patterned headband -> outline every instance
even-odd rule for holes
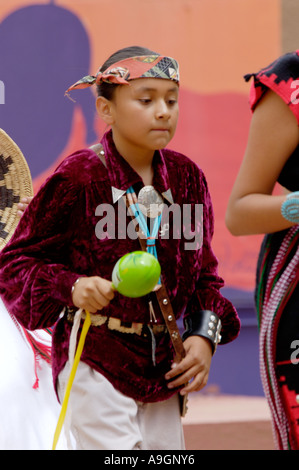
[[[101,73],[100,69],[95,76],[89,75],[84,77],[75,83],[66,90],[65,94],[68,95],[68,92],[75,89],[80,89],[92,86],[94,84],[100,84],[101,82],[105,82],[124,85],[129,83],[129,80],[140,78],[160,78],[172,80],[179,84],[179,67],[177,61],[171,57],[152,55],[146,56],[138,56],[125,59],[115,63]]]

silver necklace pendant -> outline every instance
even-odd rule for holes
[[[138,197],[138,203],[141,211],[146,217],[155,218],[162,213],[164,204],[162,196],[155,190],[153,186],[147,185],[142,188],[139,192]]]

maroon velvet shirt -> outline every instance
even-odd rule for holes
[[[106,169],[95,153],[89,149],[81,150],[67,157],[41,188],[25,212],[10,242],[0,253],[0,293],[9,311],[29,330],[54,326],[52,351],[54,382],[67,361],[69,338],[72,325],[60,314],[65,306],[72,306],[71,287],[79,276],[92,276],[97,275],[110,280],[113,268],[117,260],[126,253],[140,249],[139,241],[118,235],[117,216],[115,231],[118,238],[108,237],[102,240],[97,237],[95,228],[102,218],[96,215],[96,207],[102,204],[113,204],[111,186],[125,190],[133,184],[136,192],[143,186],[141,178],[118,153],[114,145],[111,131],[102,138],[107,164]],[[156,245],[164,281],[177,318],[183,315],[195,315],[201,309],[213,310],[222,320],[222,344],[233,340],[239,333],[240,323],[236,312],[231,303],[220,294],[219,290],[223,285],[223,280],[217,275],[217,261],[210,246],[213,230],[213,215],[210,197],[204,175],[194,162],[183,155],[170,150],[164,150],[155,152],[153,186],[161,193],[171,188],[174,204],[203,204],[203,244],[198,250],[185,250],[186,239],[172,236],[164,237],[159,236]],[[153,365],[151,338],[109,330],[105,324],[99,327],[91,326],[86,339],[82,360],[101,373],[121,392],[143,402],[159,401],[167,398],[176,392],[168,389],[164,376],[173,359],[173,349],[168,335],[157,336],[156,365]],[[109,306],[101,310],[101,314],[119,318],[125,322],[149,322],[148,297],[133,299],[117,294]],[[158,323],[164,323],[158,306],[154,304]],[[119,204],[115,203],[116,215]]]

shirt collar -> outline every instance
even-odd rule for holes
[[[111,183],[113,199],[115,203],[127,190],[131,186],[138,183],[143,185],[142,179],[123,157],[119,153],[116,148],[112,136],[112,132],[110,129],[103,137],[101,143],[105,153],[108,175]],[[153,185],[156,190],[165,197],[168,202],[173,203],[167,168],[163,154],[163,150],[159,150],[155,152],[153,162],[154,172]]]

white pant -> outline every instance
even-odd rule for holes
[[[41,359],[37,372],[39,380],[39,385],[37,389],[32,388],[36,380],[35,373],[35,358],[31,347],[18,323],[11,318],[0,297],[0,422],[0,450],[50,450],[56,425],[59,415],[60,408],[53,387],[51,366]],[[43,330],[33,332],[34,337],[48,345],[51,343],[51,336]],[[67,447],[62,435],[59,445],[60,450]]]
[[[117,391],[103,375],[97,372],[84,363],[80,361],[71,391],[68,408],[70,428],[76,443],[76,449],[85,450],[184,450],[185,446],[179,406],[178,394],[165,401],[145,404],[128,397]],[[62,401],[69,373],[68,363],[59,376],[59,396]]]

